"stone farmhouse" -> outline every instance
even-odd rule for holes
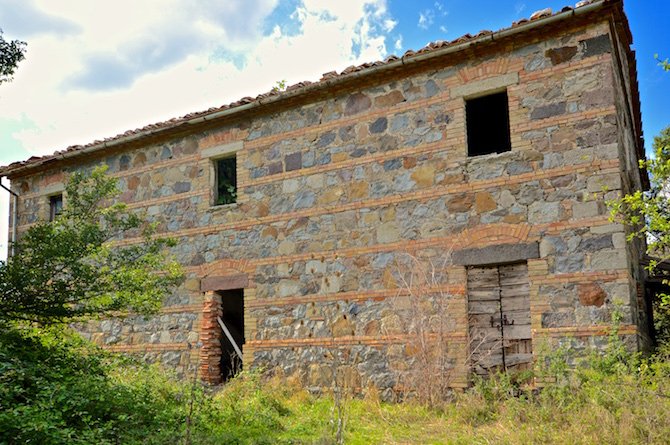
[[[644,155],[633,43],[621,0],[583,1],[554,13],[547,9],[497,32],[484,31],[373,63],[324,74],[322,78],[226,105],[0,168],[0,176],[9,178],[13,192],[10,237],[18,236],[37,220],[53,217],[68,198],[62,194],[68,172],[106,163],[123,190],[120,199],[160,224],[160,231],[178,239],[174,253],[185,268],[188,279],[167,299],[159,317],[109,320],[82,326],[83,335],[112,350],[139,354],[149,361],[159,361],[183,374],[198,370],[203,379],[218,384],[240,366],[276,369],[310,387],[330,386],[334,359],[344,366],[349,385],[359,388],[374,386],[386,392],[402,389],[405,376],[417,361],[416,338],[432,338],[435,350],[445,351],[450,386],[466,387],[474,373],[529,367],[545,345],[570,344],[577,350],[604,346],[615,306],[623,316],[619,331],[631,348],[641,349],[650,343],[649,303],[641,261],[644,245],[626,243],[626,228],[609,220],[605,200],[648,187],[648,177],[637,168]],[[438,272],[435,280],[410,280],[406,277],[429,266]]]

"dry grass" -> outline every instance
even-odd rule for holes
[[[452,400],[432,407],[415,401],[399,404],[382,403],[375,391],[370,391],[365,398],[350,400],[347,404],[347,422],[343,441],[348,444],[517,444],[522,443],[537,444],[666,444],[670,435],[670,363],[662,360],[638,362],[603,369],[603,361],[569,372],[564,384],[546,387],[543,391],[525,391],[518,388],[505,376],[478,384],[467,392],[453,395]],[[235,382],[220,397],[230,390],[239,398],[244,393],[265,393],[264,399],[273,401],[282,407],[272,438],[272,443],[336,443],[330,423],[334,403],[331,397],[314,397],[297,387],[290,388],[280,380],[265,382],[247,377]],[[249,436],[247,443],[262,443]],[[244,386],[244,391],[234,390],[236,385]],[[234,401],[226,397],[228,404]]]

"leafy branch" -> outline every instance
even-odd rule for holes
[[[44,325],[65,323],[127,310],[145,314],[154,313],[159,309],[162,299],[171,288],[181,282],[183,274],[180,266],[167,254],[167,249],[175,245],[175,240],[154,237],[156,226],[144,222],[138,214],[130,212],[124,203],[111,203],[119,193],[117,181],[105,175],[106,167],[97,167],[89,176],[78,172],[71,175],[66,188],[67,205],[60,216],[50,222],[40,222],[28,229],[14,245],[15,255],[0,264],[0,320],[26,320]],[[128,246],[111,246],[110,242],[140,232],[144,242]]]

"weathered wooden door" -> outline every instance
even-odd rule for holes
[[[467,280],[470,354],[473,372],[484,377],[498,370],[503,371],[529,368],[532,363],[532,345],[531,341],[529,289],[527,263],[480,267],[469,267]]]

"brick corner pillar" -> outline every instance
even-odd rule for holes
[[[202,342],[202,346],[200,352],[200,365],[199,374],[204,381],[210,384],[217,384],[222,382],[220,367],[221,353],[220,337],[221,339],[221,329],[218,323],[217,318],[222,316],[222,303],[221,296],[217,293],[213,291],[205,292],[203,308],[200,338]]]

